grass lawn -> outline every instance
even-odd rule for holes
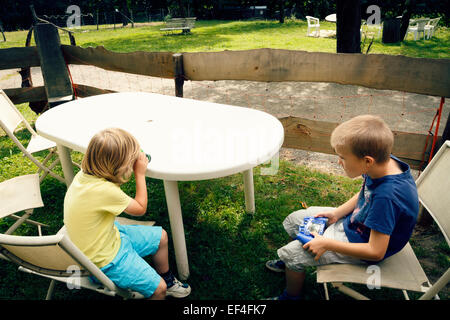
[[[301,208],[300,202],[304,202],[309,206],[339,206],[358,191],[361,185],[361,180],[326,174],[281,160],[278,174],[271,176],[260,175],[261,165],[254,169],[254,179],[256,214],[245,214],[245,206],[242,173],[220,179],[179,183],[180,194],[191,275],[188,281],[193,289],[188,299],[258,299],[278,295],[285,286],[284,275],[274,274],[264,268],[266,260],[276,258],[276,250],[289,241],[281,223],[288,214]],[[102,45],[113,51],[126,52],[139,50],[180,52],[238,50],[261,48],[273,48],[328,52],[336,52],[336,39],[312,38],[306,36],[306,21],[287,20],[285,24],[272,21],[198,21],[191,35],[177,35],[167,36],[159,30],[160,25],[76,33],[77,44],[84,47]],[[43,299],[50,281],[17,271],[17,267],[0,259],[0,299]],[[414,42],[410,34],[407,41],[394,45],[383,45],[380,39],[374,42],[370,53],[398,54],[414,57],[449,58],[450,31],[445,28],[440,28],[433,39]],[[36,210],[33,219],[51,225],[43,230],[44,234],[55,234],[63,224],[63,203],[66,186],[53,178],[47,177],[41,185],[41,191],[45,206]],[[432,225],[426,232],[433,240],[429,247],[424,248],[419,238],[412,238],[411,243],[419,258],[428,263],[423,267],[430,278],[437,276],[450,266],[449,257],[450,250],[436,226]],[[36,168],[28,159],[24,158],[9,138],[0,130],[0,182],[17,176],[36,172]],[[170,233],[170,229],[162,180],[147,178],[149,200],[147,213],[142,219],[155,221]],[[57,284],[54,299],[86,300],[91,299],[114,299],[86,290],[69,290],[62,284]],[[305,288],[305,298],[312,300],[324,299],[323,287],[315,283],[314,268],[309,268]],[[387,289],[371,290],[364,286],[354,286],[372,299],[403,299],[402,292]],[[24,46],[27,31],[6,32],[7,43],[0,42],[0,48]],[[37,116],[29,108],[27,104],[17,106],[29,121],[34,122]],[[37,235],[35,227],[24,225],[18,229],[17,234]],[[121,187],[130,195],[135,195],[134,179]],[[332,299],[350,299],[335,289],[329,288]],[[4,218],[0,223],[0,232],[4,232],[13,222]],[[18,131],[20,139],[25,145],[30,137],[24,131]],[[335,24],[322,21],[320,29],[335,29]],[[170,264],[175,270],[174,251],[170,240]],[[73,153],[74,161],[81,161],[82,154]],[[62,42],[68,44],[68,36],[61,35]],[[449,289],[440,298],[449,299]],[[46,152],[41,152],[37,157],[44,159]],[[411,293],[411,298],[417,298],[419,294]]]
[[[262,48],[271,48],[325,52],[336,52],[336,38],[315,38],[306,36],[307,22],[302,20],[288,20],[283,25],[275,21],[197,21],[195,27],[190,35],[182,35],[181,31],[177,31],[172,35],[168,35],[160,30],[162,23],[153,23],[153,25],[131,28],[101,29],[97,31],[91,26],[76,31],[75,36],[77,44],[83,47],[103,45],[107,49],[118,52],[147,51],[194,52],[233,50],[244,50]],[[407,40],[396,44],[381,44],[381,38],[377,38],[370,49],[370,53],[401,55],[413,57],[440,58],[450,58],[450,29],[441,26],[430,40],[413,41],[412,33],[408,35]],[[25,45],[27,31],[19,31],[15,32],[6,32],[7,42],[0,42],[0,48],[20,46]],[[336,30],[336,24],[321,20],[321,30]],[[60,33],[62,43],[69,44],[68,35]],[[367,39],[365,47],[367,49],[368,43]]]

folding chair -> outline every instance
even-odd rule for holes
[[[17,177],[4,181],[0,183],[0,218],[9,217],[17,220],[4,234],[11,234],[24,222],[37,226],[39,235],[41,233],[41,226],[47,226],[47,225],[37,222],[28,219],[33,212],[34,208],[36,208],[44,206],[42,200],[40,191],[39,176],[38,174],[32,174]],[[16,215],[14,214],[22,211],[26,212],[21,216]]]
[[[420,203],[426,208],[441,230],[448,244],[450,244],[449,238],[450,234],[450,198],[447,193],[450,188],[449,174],[450,170],[450,139],[443,144],[416,182]],[[406,299],[409,300],[407,290],[425,293],[419,299],[439,299],[438,293],[450,280],[450,267],[445,272],[435,284],[431,285],[409,243],[400,252],[375,265],[379,268],[380,286],[402,290]],[[363,265],[337,264],[318,266],[317,271],[317,282],[324,285],[326,299],[329,300],[327,282],[331,284],[340,291],[356,299],[368,299],[367,297],[344,285],[343,283],[351,283],[368,284],[373,272]]]
[[[68,289],[77,289],[86,288],[110,296],[119,296],[125,299],[132,299],[144,298],[142,294],[117,287],[105,274],[82,253],[71,241],[66,232],[64,226],[56,235],[42,236],[20,236],[0,234],[0,258],[10,261],[18,265],[20,271],[47,278],[51,280],[46,297],[47,300],[51,299],[56,281],[65,282]],[[153,225],[155,221],[138,221],[119,217],[115,220],[123,224]],[[100,281],[100,284],[93,283],[89,278],[91,274]],[[38,198],[36,194],[26,193],[31,198]],[[6,202],[2,202],[2,207],[10,205]],[[36,181],[35,188],[40,186]]]
[[[46,166],[47,162],[55,155],[57,155],[56,150],[56,144],[53,142],[44,138],[36,133],[35,131],[18,110],[8,97],[3,90],[0,89],[0,126],[13,141],[26,157],[30,159],[39,169],[38,174],[42,173],[40,179],[40,183],[48,174],[64,183],[66,182],[63,178],[52,171],[55,166],[60,162],[58,157],[50,166]],[[17,128],[22,122],[31,134],[31,138],[26,148],[23,146],[14,133]],[[31,154],[44,150],[49,150],[49,153],[42,162],[42,163]],[[79,166],[78,164],[74,163],[75,165]]]

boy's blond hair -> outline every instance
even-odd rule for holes
[[[365,156],[370,156],[374,158],[377,163],[384,163],[389,160],[394,141],[394,137],[392,132],[385,122],[380,117],[371,115],[360,115],[338,125],[331,134],[330,144],[335,150],[338,149],[346,148],[356,156],[359,158],[363,158]]]
[[[128,181],[133,171],[133,166],[140,153],[140,148],[138,142],[131,134],[124,130],[119,128],[108,128],[97,133],[90,141],[86,153],[83,158],[82,163],[82,171],[87,174],[99,177],[120,185]]]

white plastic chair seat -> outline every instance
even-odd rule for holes
[[[32,154],[33,153],[45,150],[56,147],[56,143],[45,138],[39,135],[32,135],[30,140],[26,148],[27,151]]]

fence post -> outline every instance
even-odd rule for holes
[[[183,97],[184,74],[183,63],[183,56],[181,53],[177,53],[173,55],[174,65],[175,88],[175,93],[176,97]]]
[[[44,81],[46,93],[50,108],[73,99],[73,90],[71,81],[68,72],[67,66],[64,59],[61,48],[60,40],[57,28],[53,25],[48,23],[39,23],[34,26],[34,36],[39,56],[42,73]]]

